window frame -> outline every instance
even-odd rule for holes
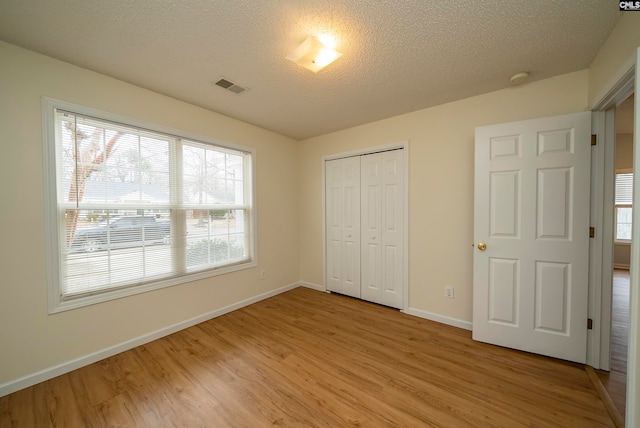
[[[620,239],[617,237],[618,215],[618,208],[631,208],[633,211],[633,200],[631,204],[627,203],[620,204],[616,202],[616,193],[614,188],[614,226],[613,235],[615,244],[630,245],[631,243],[631,239]],[[633,169],[619,169],[615,171],[614,186],[617,180],[617,176],[621,174],[632,174],[634,173]],[[632,180],[632,186],[633,184],[633,178]]]
[[[257,192],[256,167],[256,150],[252,148],[144,121],[129,117],[42,96],[43,169],[44,189],[45,240],[48,298],[48,313],[52,314],[172,286],[251,268],[258,266],[257,247],[257,217],[256,196]],[[198,142],[215,148],[236,150],[248,153],[250,164],[247,170],[250,174],[244,186],[248,186],[248,207],[246,211],[248,216],[248,261],[201,270],[146,283],[122,288],[108,289],[95,293],[71,299],[64,299],[62,287],[62,258],[59,251],[61,239],[65,237],[60,232],[60,219],[61,211],[58,201],[58,190],[56,140],[56,113],[58,109],[96,118],[108,122],[112,122],[162,133],[185,140]],[[184,210],[178,210],[177,218],[184,215]]]
[[[614,243],[619,244],[623,244],[630,245],[631,243],[631,239],[621,239],[617,237],[618,215],[618,210],[621,208],[629,208],[633,210],[633,206],[628,204],[619,204],[614,206]]]

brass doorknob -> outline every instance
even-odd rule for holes
[[[486,250],[487,246],[485,243],[481,242],[477,244],[477,248],[481,251],[482,251]]]

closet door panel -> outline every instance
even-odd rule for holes
[[[343,164],[344,172],[342,183],[343,194],[342,215],[342,252],[343,256],[342,263],[343,274],[342,289],[342,293],[350,296],[357,297],[361,297],[360,266],[360,258],[361,220],[360,216],[361,206],[361,190],[360,181],[361,169],[360,160],[357,156],[350,158],[341,159]]]
[[[384,246],[383,259],[384,280],[379,303],[398,308],[403,308],[404,258],[404,187],[403,150],[380,153],[381,161],[381,187],[383,187],[381,240]]]
[[[326,277],[328,290],[401,309],[404,302],[404,193],[405,189],[404,154],[402,150],[395,150],[329,161],[325,163],[326,242]]]
[[[356,157],[327,161],[325,165],[325,191],[326,253],[327,273],[326,278],[328,290],[337,292],[355,297],[360,297],[360,159]]]
[[[362,189],[362,253],[368,256],[362,258],[362,299],[402,309],[403,300],[404,254],[403,231],[404,207],[404,190],[403,151],[397,150],[362,156],[361,162],[362,166],[361,181]]]
[[[325,163],[325,220],[326,242],[326,271],[327,290],[340,292],[342,287],[341,284],[342,279],[341,264],[342,257],[341,252],[342,245],[341,240],[341,208],[342,192],[341,188],[342,166],[339,161],[331,161]]]
[[[380,239],[381,231],[382,210],[381,166],[379,154],[361,156],[361,175],[362,197],[361,205],[362,209],[362,242],[361,246],[363,257],[361,265],[362,279],[362,286],[361,293],[364,300],[379,303],[381,290],[383,283],[382,272],[382,243]]]

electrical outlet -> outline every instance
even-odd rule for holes
[[[454,297],[454,287],[452,286],[445,286],[445,297],[449,299],[453,299]]]
[[[261,270],[260,273],[260,279],[263,280],[267,278],[267,274],[266,270]]]

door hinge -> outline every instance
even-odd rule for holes
[[[594,227],[590,227],[589,230],[589,236],[590,238],[594,238],[595,236],[595,229]]]
[[[588,330],[592,330],[593,328],[593,320],[589,318],[587,321],[587,328]]]
[[[597,136],[594,134],[592,134],[591,137],[591,146],[593,146],[597,145]]]

